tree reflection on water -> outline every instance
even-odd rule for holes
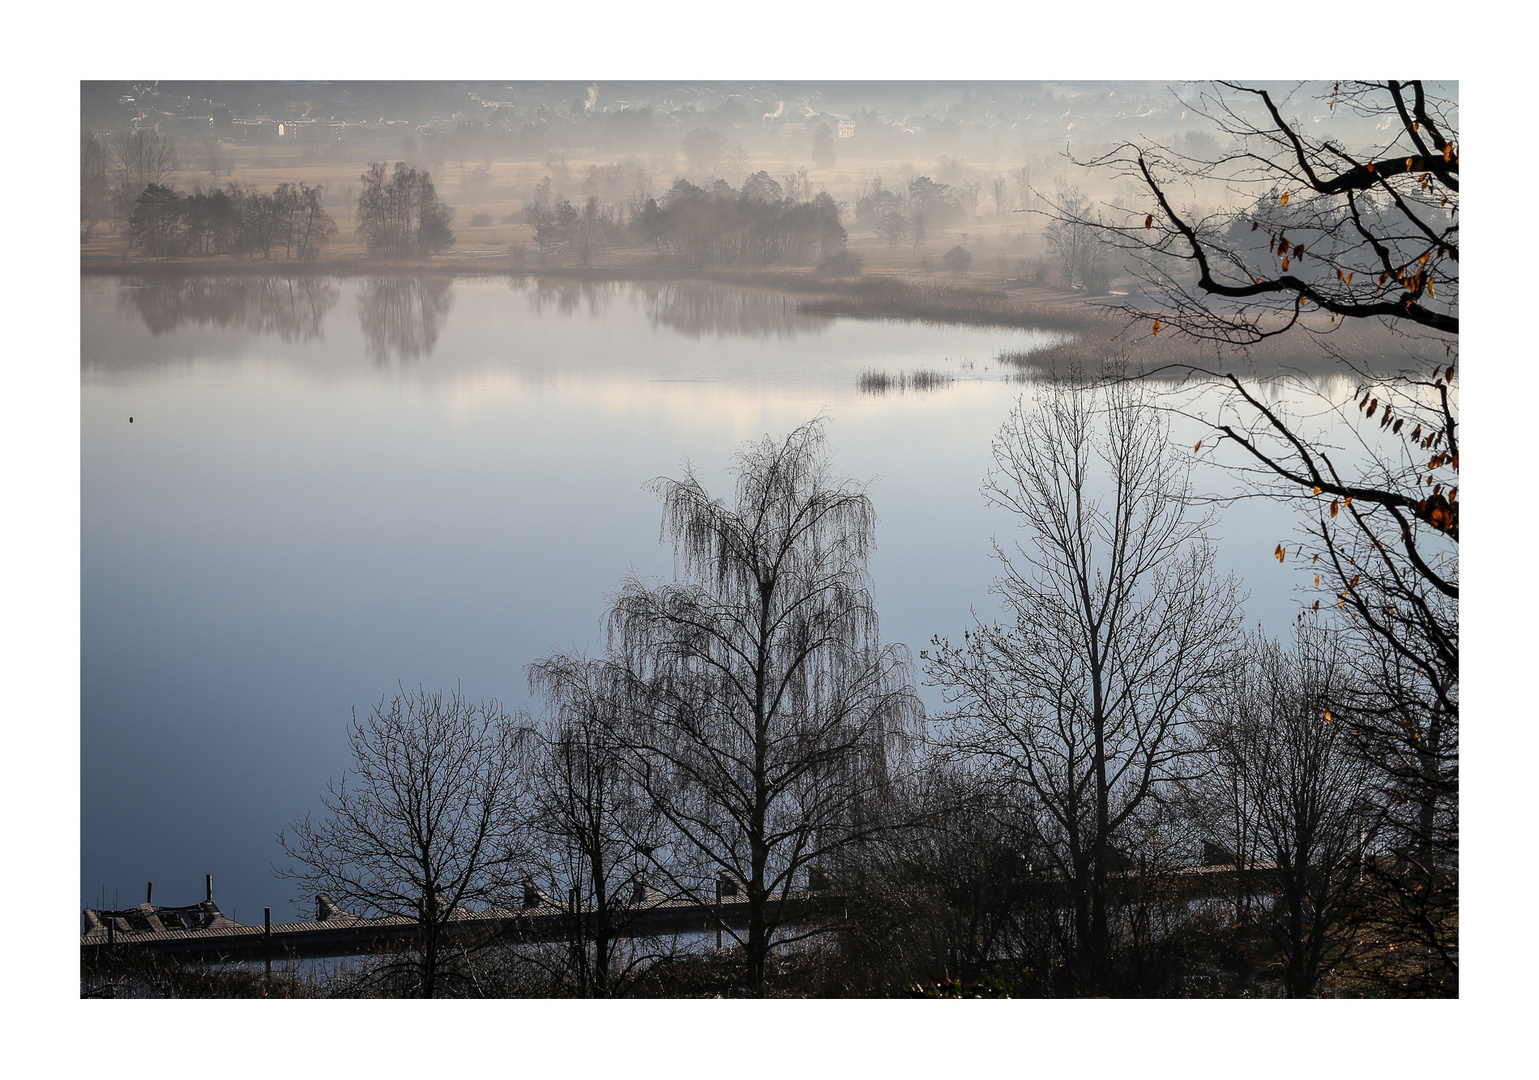
[[[131,278],[117,295],[120,309],[138,315],[155,336],[189,325],[277,335],[284,341],[307,341],[321,337],[324,321],[339,300],[340,288],[334,277],[311,275],[289,277],[275,276],[218,278],[192,277],[169,283]]]
[[[694,339],[706,336],[784,339],[824,332],[832,322],[829,316],[801,314],[795,300],[780,293],[755,291],[738,286],[700,282],[626,282],[547,278],[523,278],[512,280],[513,290],[526,293],[531,311],[539,313],[554,311],[567,316],[583,312],[597,319],[619,300],[639,304],[654,328],[667,328]]]
[[[365,339],[365,353],[379,365],[390,364],[392,356],[403,362],[431,355],[452,304],[452,279],[447,277],[392,277],[369,278],[359,290],[358,312]]]

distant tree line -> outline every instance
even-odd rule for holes
[[[542,252],[560,252],[585,263],[593,254],[628,241],[646,246],[669,261],[698,266],[757,266],[825,260],[844,253],[847,235],[840,222],[841,208],[827,192],[800,198],[763,170],[746,177],[739,190],[720,178],[704,189],[680,177],[660,199],[641,195],[646,181],[625,165],[590,168],[583,186],[590,192],[580,206],[554,193],[549,176],[537,186],[525,211],[525,220],[534,225],[536,242]],[[793,175],[785,179],[804,192],[804,178]]]
[[[766,265],[778,262],[800,262],[828,256],[844,247],[848,236],[840,222],[840,207],[826,191],[801,202],[784,197],[780,183],[762,170],[747,177],[739,190],[718,179],[708,191],[679,178],[660,202],[650,199],[632,219],[629,228],[638,239],[653,246],[668,259],[695,265]]]
[[[158,183],[148,184],[134,202],[127,220],[130,247],[155,258],[223,255],[272,257],[279,251],[284,259],[313,260],[338,229],[322,203],[320,186],[284,183],[269,193],[231,182],[222,190],[184,194]]]

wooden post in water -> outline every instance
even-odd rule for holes
[[[212,874],[210,873],[205,875],[206,893],[206,900],[211,903],[213,898]]]
[[[153,886],[153,881],[148,881],[147,885],[146,904],[152,904]]]
[[[265,974],[270,980],[271,972],[271,907],[264,907],[264,942]]]

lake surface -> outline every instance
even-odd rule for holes
[[[555,650],[602,650],[602,613],[625,572],[670,576],[672,551],[659,543],[660,503],[642,485],[693,462],[710,492],[731,498],[730,456],[743,442],[824,416],[837,471],[870,482],[879,521],[872,575],[884,639],[919,649],[992,613],[990,537],[1013,526],[979,496],[993,436],[1028,383],[1010,382],[994,357],[1054,341],[1044,332],[799,316],[794,297],[719,286],[440,278],[81,278],[81,391],[81,906],[130,906],[152,880],[159,903],[196,903],[208,872],[224,914],[248,922],[297,918],[288,883],[272,878],[276,834],[349,766],[345,735],[350,718],[403,683],[529,706],[523,667]],[[1298,610],[1297,575],[1281,579],[1270,549],[1295,535],[1286,509],[1253,502],[1220,529],[1220,556],[1256,593],[1240,617],[1282,632]],[[950,373],[956,382],[930,391],[863,392],[862,373]],[[940,708],[938,690],[921,688],[928,709]]]

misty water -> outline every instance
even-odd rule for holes
[[[798,315],[795,297],[716,285],[431,278],[82,278],[81,905],[137,903],[152,879],[157,903],[195,903],[210,872],[221,908],[244,923],[297,918],[289,884],[272,878],[276,834],[348,767],[348,719],[403,683],[529,706],[523,667],[555,650],[601,650],[605,604],[624,574],[671,575],[672,551],[659,543],[660,503],[643,485],[693,462],[709,491],[731,498],[730,454],[745,441],[824,415],[837,471],[869,482],[879,521],[872,575],[884,639],[921,649],[935,633],[959,637],[973,616],[992,613],[990,536],[1009,541],[1012,522],[979,496],[992,438],[1018,395],[1034,392],[995,359],[1052,342],[1049,333]],[[1287,510],[1252,501],[1218,527],[1221,565],[1242,575],[1254,595],[1240,618],[1282,632],[1298,611],[1297,578],[1280,578],[1271,547],[1295,535]],[[873,394],[860,389],[862,372],[951,374],[955,381],[930,390]],[[921,688],[928,710],[941,708],[938,690]]]

